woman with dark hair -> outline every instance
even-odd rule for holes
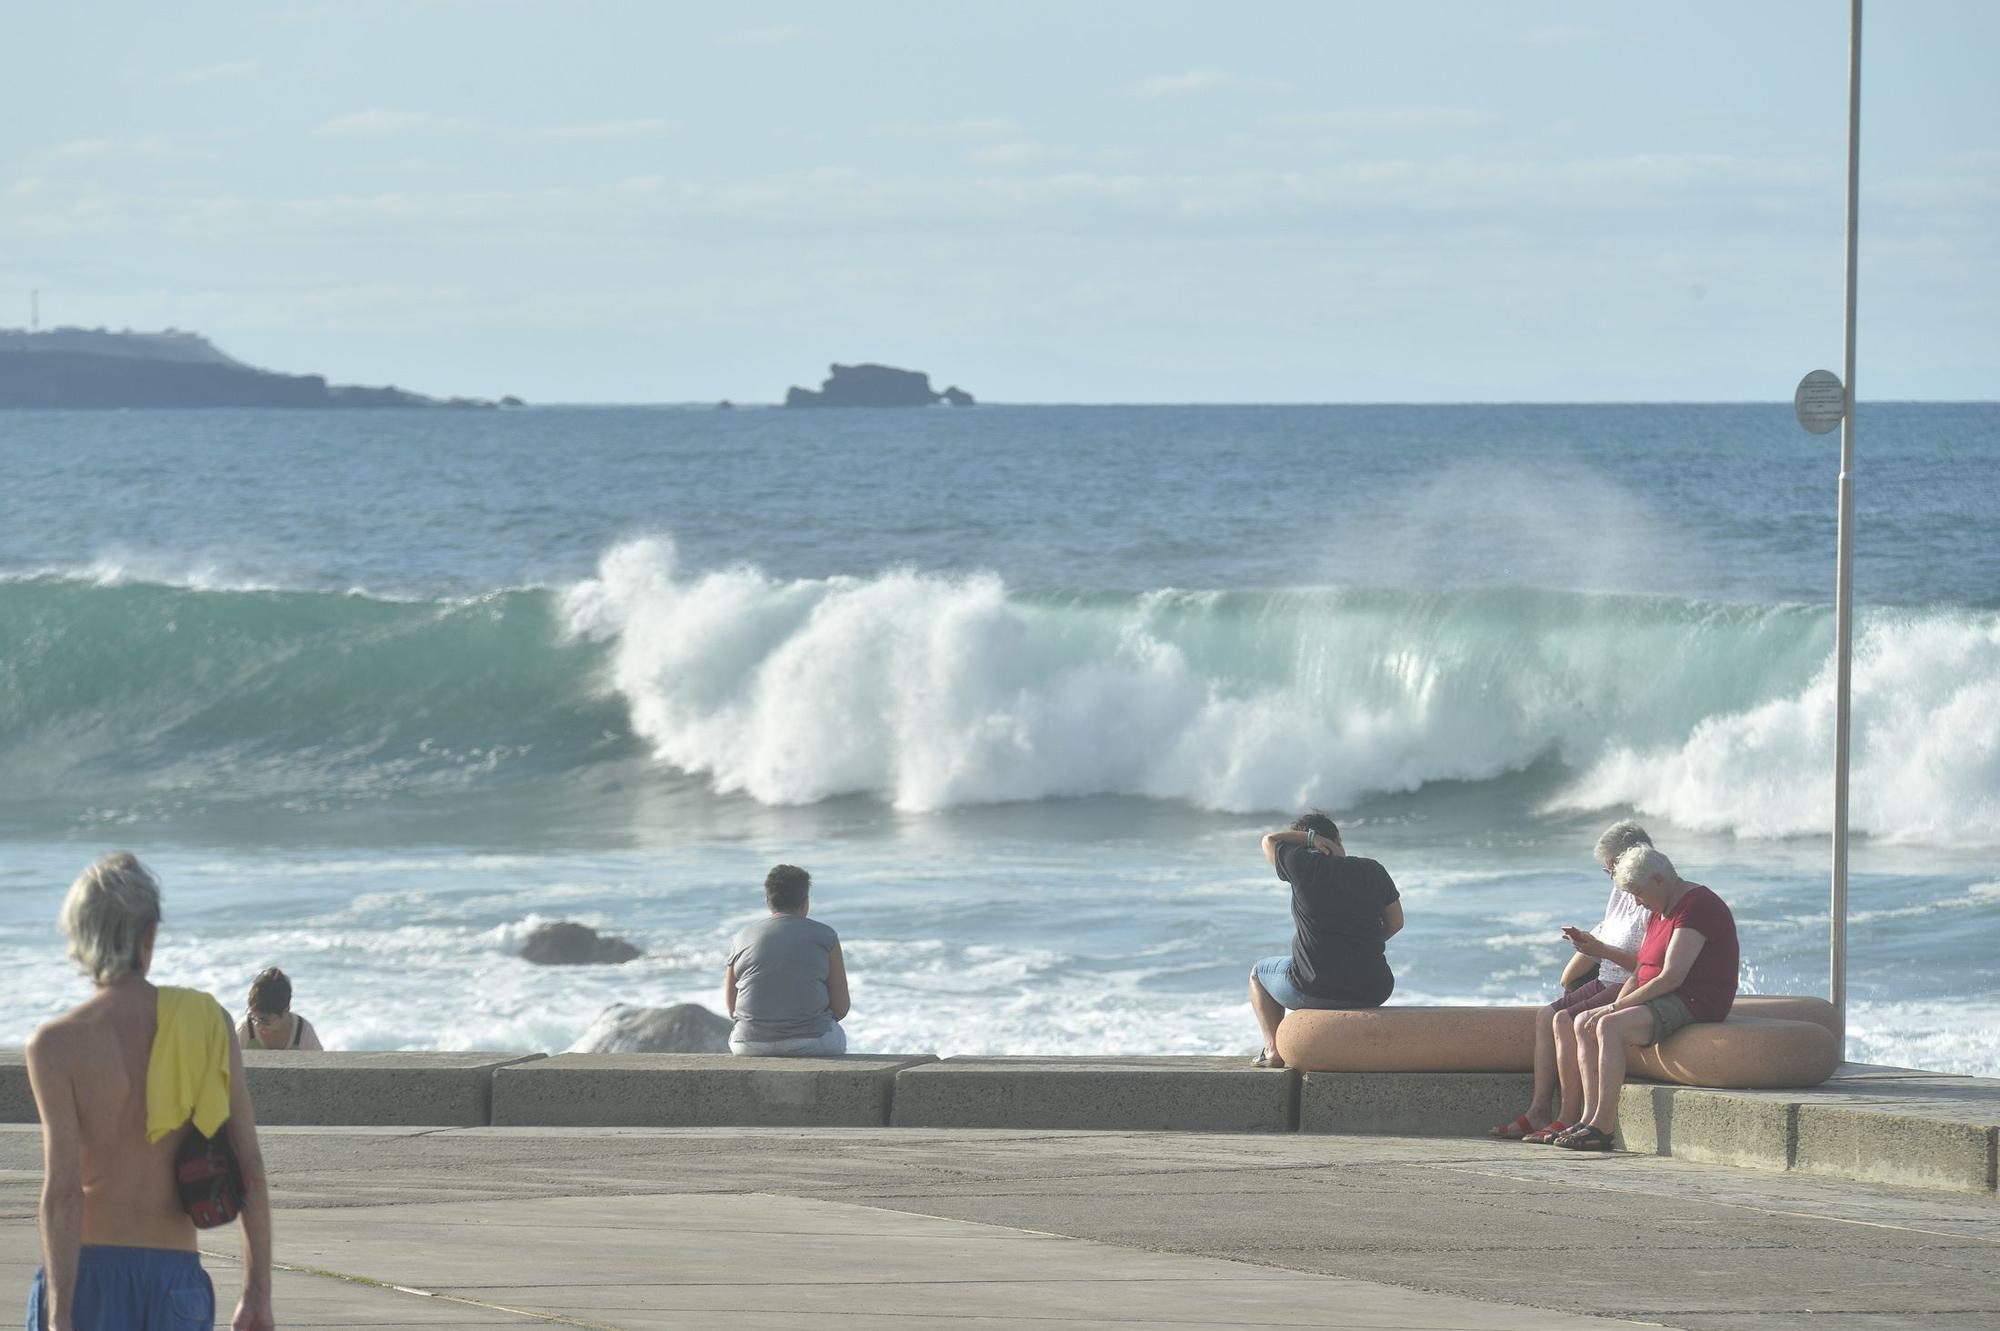
[[[281,968],[271,967],[258,974],[250,985],[247,1016],[238,1028],[238,1038],[244,1049],[285,1049],[323,1051],[323,1046],[310,1024],[303,1016],[291,1012],[292,984]]]
[[[1257,1067],[1284,1067],[1276,1048],[1276,1031],[1287,1010],[1371,1008],[1381,1006],[1393,992],[1394,978],[1386,959],[1385,942],[1405,925],[1399,894],[1388,872],[1375,860],[1347,855],[1335,821],[1315,810],[1300,817],[1290,830],[1268,833],[1262,840],[1263,854],[1291,889],[1294,938],[1290,953],[1266,958],[1253,965],[1249,983],[1250,1000],[1264,1040]]]

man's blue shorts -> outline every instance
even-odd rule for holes
[[[72,1322],[81,1328],[126,1331],[212,1331],[215,1321],[214,1288],[196,1252],[88,1244],[80,1249]],[[36,1270],[27,1305],[26,1331],[45,1331],[48,1299],[45,1270]]]
[[[1268,994],[1287,1010],[1311,1009],[1326,1010],[1339,1010],[1351,1008],[1353,1004],[1343,1001],[1318,999],[1306,994],[1292,982],[1290,971],[1292,957],[1288,954],[1260,959],[1253,967],[1253,975]]]

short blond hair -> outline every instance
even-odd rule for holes
[[[1616,888],[1630,892],[1634,887],[1654,882],[1664,882],[1670,885],[1680,881],[1677,871],[1669,858],[1660,851],[1648,845],[1630,848],[1617,859],[1613,874]]]
[[[128,850],[104,855],[78,875],[65,897],[59,918],[59,927],[68,940],[68,956],[100,986],[142,973],[140,944],[162,919],[159,879]]]

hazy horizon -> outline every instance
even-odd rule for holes
[[[15,50],[72,56],[16,62],[14,115],[0,122],[0,326],[26,326],[30,290],[41,291],[41,327],[188,328],[261,368],[434,393],[587,405],[775,402],[837,361],[914,367],[998,405],[1781,402],[1808,369],[1840,367],[1848,9],[1811,0],[1647,10],[1549,3],[1531,15],[1451,0],[1393,9],[1275,3],[1248,15],[1187,3],[982,9],[887,3],[835,14],[800,2],[740,8],[505,0],[149,6],[122,1],[14,14]],[[2000,399],[2000,95],[1984,63],[2000,40],[2000,6],[1938,0],[1870,9],[1865,40],[1858,395],[1866,402]]]

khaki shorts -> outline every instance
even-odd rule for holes
[[[1676,992],[1648,1001],[1645,1005],[1653,1017],[1653,1027],[1651,1037],[1643,1043],[1647,1045],[1657,1045],[1684,1027],[1696,1023],[1696,1018],[1683,998]]]

